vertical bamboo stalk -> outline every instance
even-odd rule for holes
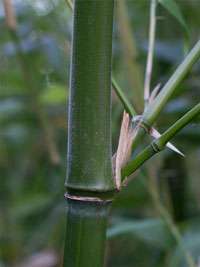
[[[66,197],[68,205],[67,216],[66,237],[63,266],[78,267],[102,267],[104,259],[105,242],[105,238],[107,219],[109,208],[113,194],[115,190],[115,185],[112,177],[111,154],[111,134],[110,130],[111,106],[111,64],[112,42],[113,12],[113,0],[103,0],[99,1],[83,0],[75,0],[74,10],[73,25],[72,58],[70,76],[70,87],[68,141],[67,172],[66,186],[67,190]]]
[[[75,267],[102,267],[104,264],[104,258],[105,244],[106,234],[107,218],[110,205],[108,204],[111,202],[103,201],[98,201],[68,200],[68,208],[65,246],[64,263],[64,267]]]

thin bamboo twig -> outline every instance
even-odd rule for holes
[[[124,107],[124,108],[128,114],[132,117],[136,115],[137,115],[137,114],[132,105],[129,101],[129,100],[126,96],[121,88],[118,84],[113,76],[112,77],[112,86],[115,92],[121,101]]]
[[[200,103],[199,103],[196,105],[190,110],[182,117],[173,124],[170,128],[165,131],[157,141],[157,144],[159,147],[160,148],[164,147],[168,141],[172,139],[181,129],[191,122],[194,118],[200,114]]]
[[[150,13],[149,35],[149,41],[148,52],[146,68],[145,76],[144,89],[144,99],[145,105],[147,105],[149,101],[150,95],[151,77],[152,75],[153,61],[154,51],[155,41],[156,23],[156,12],[157,0],[151,0]]]
[[[140,120],[137,124],[136,122],[135,128],[132,124],[134,123],[130,120],[130,118],[129,114],[124,111],[123,118],[120,131],[119,141],[117,151],[114,155],[113,158],[113,168],[114,178],[116,185],[116,189],[120,190],[122,185],[124,186],[128,184],[129,179],[127,177],[123,180],[122,178],[121,180],[121,171],[123,168],[127,163],[130,157],[132,144],[138,127],[146,127],[141,125],[140,124]],[[179,154],[183,155],[176,147],[169,142],[168,143],[167,141],[166,146],[175,152]],[[149,132],[152,137],[157,138],[161,136],[157,130],[153,128],[152,127],[150,131]],[[136,118],[141,116],[137,116],[133,117]]]
[[[158,93],[160,89],[161,85],[160,83],[156,85],[156,86],[152,91],[149,97],[149,101],[148,102],[150,103],[154,100]]]
[[[183,157],[185,156],[180,150],[175,147],[172,143],[168,142],[167,141],[166,147],[167,147],[176,153],[182,156]],[[155,128],[151,127],[150,134],[152,137],[156,139],[160,137],[161,135]]]
[[[160,92],[155,99],[155,100],[148,105],[144,113],[143,118],[145,120],[147,124],[152,125],[158,117],[161,111],[164,107],[166,103],[175,91],[176,89],[183,80],[197,60],[199,59],[200,55],[200,39],[179,66],[168,81]]]

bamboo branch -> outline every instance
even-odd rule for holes
[[[200,56],[200,40],[199,40],[180,65],[178,67],[171,77],[157,96],[147,107],[144,112],[142,116],[142,120],[144,124],[149,126],[148,127],[150,128],[156,120],[160,114],[161,111],[164,107],[169,99],[176,90],[177,88],[191,69],[192,67],[198,60]],[[132,147],[132,149],[135,149],[140,142],[144,135],[145,134],[145,130],[141,128],[139,128],[134,140]]]
[[[151,126],[155,121],[158,117],[161,111],[164,107],[166,103],[175,91],[180,84],[191,69],[192,67],[199,58],[200,56],[200,39],[179,66],[174,73],[160,92],[152,103],[149,104],[144,113],[143,118],[146,122],[148,124]]]
[[[132,117],[136,115],[137,115],[137,114],[133,107],[129,101],[129,100],[126,96],[121,88],[116,81],[112,75],[112,86],[119,99],[120,99],[124,107],[124,108],[128,114]]]
[[[190,121],[200,114],[200,103],[199,103],[175,123],[167,130],[157,139],[155,140],[132,160],[122,169],[122,179],[124,179],[130,175],[140,167],[143,163],[149,159],[154,155],[159,152],[163,150],[168,142],[184,127],[188,124],[190,123]]]
[[[151,74],[152,75],[153,60],[155,43],[156,22],[156,7],[157,3],[155,2],[158,0],[151,0],[150,15],[149,37],[149,41],[148,52],[146,68],[145,76],[144,89],[144,98],[145,104],[148,104],[150,96]]]
[[[170,140],[183,128],[188,124],[197,116],[200,114],[200,103],[199,103],[196,105],[181,118],[177,121],[167,130],[162,134],[160,138],[156,140],[157,146],[162,149],[166,144],[169,140]]]

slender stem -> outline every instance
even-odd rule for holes
[[[147,105],[150,97],[150,95],[151,75],[152,75],[153,60],[155,43],[156,22],[156,7],[157,3],[155,2],[158,0],[151,0],[150,15],[149,35],[149,43],[147,60],[145,76],[144,89],[144,100]]]
[[[147,147],[141,152],[132,160],[127,163],[125,167],[121,170],[121,174],[122,180],[129,176],[133,173],[140,167],[141,167],[143,163],[149,159],[154,155],[157,153],[150,144],[148,147]]]
[[[158,145],[163,146],[170,140],[184,127],[192,120],[197,116],[200,114],[200,103],[199,103],[196,105],[181,118],[176,122],[168,129],[163,133],[159,139],[158,144]]]
[[[130,175],[140,167],[143,163],[149,159],[154,155],[164,149],[167,143],[184,127],[192,120],[197,116],[200,114],[200,103],[199,103],[182,117],[159,137],[159,138],[155,140],[132,160],[122,169],[122,179],[124,179]]]
[[[126,96],[121,88],[116,81],[112,75],[112,86],[119,99],[120,99],[124,107],[124,108],[128,114],[132,117],[136,115],[137,115],[137,114],[132,105],[129,101],[129,100]]]
[[[65,248],[64,255],[64,266],[77,267],[102,267],[104,260],[106,226],[109,208],[115,189],[115,184],[112,176],[111,155],[111,64],[112,42],[113,12],[114,0],[108,0],[94,1],[86,0],[75,0],[74,4],[72,54],[70,74],[70,88],[69,107],[67,171],[67,175],[66,184],[67,192],[66,196],[68,205]]]

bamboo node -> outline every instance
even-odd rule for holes
[[[103,199],[99,197],[88,196],[84,196],[72,195],[67,192],[64,195],[64,197],[65,199],[69,199],[79,201],[95,202],[112,202],[113,199]]]
[[[155,142],[153,142],[152,141],[151,146],[153,149],[155,153],[157,153],[163,150],[158,146],[159,145]]]
[[[145,132],[149,134],[151,132],[151,128],[153,128],[144,120],[142,115],[137,115],[133,117],[132,120],[134,126],[135,124],[135,126],[143,128],[145,131]]]

